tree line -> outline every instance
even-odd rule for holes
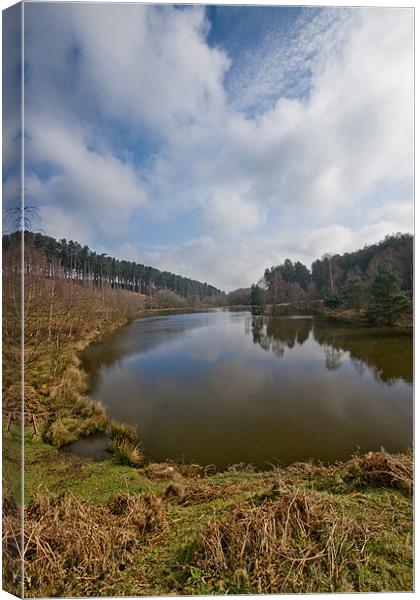
[[[168,290],[184,298],[188,298],[193,301],[206,299],[222,295],[222,291],[211,285],[166,271],[161,271],[155,268],[131,261],[117,259],[104,253],[99,254],[92,250],[87,245],[83,246],[77,242],[65,239],[57,240],[52,237],[37,233],[25,231],[25,244],[31,244],[43,251],[50,260],[47,266],[46,276],[50,276],[56,260],[65,278],[85,282],[97,287],[107,284],[114,289],[120,289],[151,296],[158,291]],[[3,236],[3,245],[5,249],[11,245],[15,236],[21,236],[18,233]]]
[[[311,302],[320,301],[328,308],[352,309],[363,314],[369,321],[383,321],[391,324],[399,313],[409,304],[413,293],[413,235],[399,233],[385,238],[380,242],[366,246],[358,251],[342,254],[326,254],[312,263],[310,271],[304,264],[286,259],[283,264],[267,268],[262,279],[248,289],[248,302],[256,315],[266,312],[266,306],[270,306],[270,312],[274,315],[278,306],[283,304],[306,305]],[[233,292],[226,297],[234,299],[238,296],[237,292]],[[243,304],[245,290],[241,290],[240,298]]]

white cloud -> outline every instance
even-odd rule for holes
[[[28,7],[27,12],[30,29],[27,38],[27,53],[33,75],[30,81],[32,101],[40,111],[47,99],[45,90],[53,94],[54,110],[59,111],[62,103],[66,110],[83,108],[80,103],[86,103],[108,117],[133,126],[145,124],[158,129],[165,137],[172,127],[188,126],[192,122],[211,118],[225,103],[223,76],[229,64],[227,56],[219,50],[208,47],[204,40],[208,26],[203,7],[176,8],[171,6],[162,6],[103,4],[67,4],[66,6]],[[70,80],[74,85],[73,93],[76,97],[64,98],[57,88],[57,80],[65,86]]]
[[[124,10],[118,5],[102,6],[99,14],[97,7],[87,6],[72,13],[75,33],[83,45],[83,66],[81,86],[92,89],[106,100],[102,106],[108,115],[118,119],[122,116],[152,125],[166,135],[168,127],[187,125],[192,121],[208,119],[224,105],[225,97],[222,81],[228,62],[227,57],[216,49],[210,49],[204,42],[204,34],[207,26],[203,8],[195,7],[187,10],[171,7],[124,6]]]
[[[106,123],[130,128],[133,141],[141,146],[146,127],[151,128],[159,138],[182,135],[181,131],[201,122],[208,124],[215,119],[226,102],[222,79],[229,60],[221,51],[207,47],[205,40],[207,22],[202,8],[177,9],[170,7],[103,5],[30,6],[26,12],[28,21],[27,52],[30,76],[28,80],[26,121],[29,138],[27,145],[28,173],[31,166],[37,173],[45,165],[55,167],[33,188],[33,178],[26,187],[39,203],[45,205],[59,203],[63,210],[80,212],[80,217],[94,220],[98,236],[123,235],[127,232],[133,211],[145,204],[147,192],[143,179],[147,174],[145,167],[141,170],[118,157],[130,155],[123,150],[118,156],[112,146],[113,139],[98,124],[98,117],[104,118]],[[154,197],[153,209],[156,215],[163,211],[157,200],[157,191],[152,185],[151,192]]]
[[[215,230],[218,234],[234,234],[239,232],[253,229],[262,222],[262,216],[258,206],[248,201],[237,193],[227,191],[218,193],[209,200],[205,205],[204,214],[205,221],[211,229]]]
[[[36,176],[27,176],[25,184],[26,195],[29,199],[34,198],[38,200],[41,206],[52,205],[59,205],[62,211],[67,211],[72,218],[79,217],[79,222],[83,227],[87,221],[92,228],[93,223],[108,235],[114,236],[121,235],[126,229],[133,210],[145,204],[147,200],[146,192],[133,166],[123,162],[105,150],[97,150],[89,147],[89,138],[86,132],[81,129],[71,129],[51,119],[39,118],[33,120],[29,129],[31,138],[26,145],[27,161],[46,163],[55,167],[57,172],[43,180]]]
[[[211,122],[208,127],[193,125],[170,138],[163,154],[149,175],[150,188],[163,192],[170,188],[172,205],[184,204],[186,193],[191,203],[197,198],[201,198],[205,220],[209,209],[203,198],[205,194],[217,196],[239,185],[247,190],[247,202],[271,209],[274,219],[296,221],[309,217],[319,224],[326,219],[339,219],[343,208],[360,206],[386,182],[412,184],[413,166],[413,57],[412,12],[408,10],[361,9],[354,11],[358,18],[353,18],[341,46],[330,41],[331,32],[317,31],[318,51],[311,62],[312,76],[312,92],[309,98],[279,99],[273,108],[252,119],[226,109],[219,114],[218,123]],[[270,61],[271,77],[275,75],[275,66]]]
[[[27,179],[27,193],[37,198],[51,232],[75,227],[73,238],[82,235],[96,245],[107,243],[122,255],[229,289],[256,281],[267,267],[288,257],[308,263],[325,251],[340,252],[355,249],[395,231],[412,229],[411,192],[413,181],[413,12],[408,9],[341,9],[306,12],[286,41],[271,34],[259,51],[245,57],[230,85],[228,98],[224,85],[231,63],[228,55],[206,44],[207,23],[203,9],[122,5],[28,5],[26,14],[33,15],[27,38],[31,77],[28,84],[28,160],[38,175]],[[198,217],[203,235],[168,249],[136,250],[133,217],[139,210],[148,219],[182,215]],[[125,148],[115,149],[114,136],[127,140],[147,156],[126,160],[132,154]],[[293,97],[283,97],[295,74],[297,79]],[[172,246],[172,239],[157,239],[155,244]]]
[[[235,238],[222,242],[216,240],[210,236],[196,238],[178,246],[166,249],[150,251],[141,251],[122,247],[116,251],[116,255],[147,264],[151,264],[160,269],[170,271],[211,283],[223,290],[230,291],[239,287],[246,287],[258,281],[263,275],[266,268],[283,263],[286,258],[290,258],[294,262],[298,260],[310,267],[313,261],[327,252],[338,253],[350,252],[381,240],[387,235],[398,232],[391,222],[383,221],[354,230],[338,225],[284,232],[274,237],[253,234],[241,239]]]
[[[266,23],[267,31],[258,47],[252,46],[246,53],[239,67],[232,70],[228,83],[228,88],[232,95],[232,103],[237,109],[245,111],[255,111],[260,115],[274,105],[279,96],[298,97],[309,93],[313,85],[312,76],[319,66],[320,58],[335,55],[348,40],[351,29],[357,20],[357,11],[340,8],[331,8],[324,10],[314,7],[301,12],[295,23],[287,25],[287,35],[284,29]]]
[[[22,5],[15,5],[3,13],[3,37],[2,42],[3,52],[2,75],[2,156],[3,172],[10,168],[19,172],[21,145],[21,88],[19,74],[21,67],[20,51],[21,37],[21,23]]]
[[[371,210],[368,215],[371,222],[384,222],[392,223],[396,230],[401,232],[413,230],[414,218],[414,206],[412,201],[408,200],[404,200],[399,202],[386,202],[379,207]]]
[[[90,224],[83,221],[77,216],[59,206],[48,206],[44,205],[39,208],[38,213],[34,219],[34,229],[37,230],[37,223],[42,224],[42,233],[46,232],[57,239],[64,239],[76,241],[83,245],[90,245],[95,238],[94,229]]]

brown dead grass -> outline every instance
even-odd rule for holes
[[[203,484],[197,482],[197,483],[190,485],[182,501],[183,505],[190,505],[207,502],[226,497],[230,490],[224,488],[224,486],[218,486],[211,484]]]
[[[192,478],[201,478],[206,477],[214,472],[212,466],[206,467],[196,464],[180,464],[170,461],[157,463],[149,463],[145,468],[144,475],[150,479],[161,479],[176,480],[181,477]]]
[[[203,482],[194,482],[189,485],[185,494],[182,500],[183,505],[187,506],[201,503],[210,502],[219,499],[232,497],[245,491],[246,491],[246,486],[242,484],[218,484]]]
[[[358,455],[354,456],[346,465],[346,471],[343,478],[357,487],[367,486],[390,488],[411,494],[413,490],[413,458],[411,454],[391,454],[383,450],[378,452],[370,452],[362,456]]]
[[[2,563],[3,585],[5,590],[12,594],[19,596],[21,595],[21,574],[20,561],[21,551],[20,553],[22,534],[19,508],[14,499],[10,494],[3,482],[2,526]]]
[[[150,479],[155,480],[164,479],[173,480],[179,478],[181,475],[179,469],[175,465],[168,463],[149,463],[146,467],[144,471],[144,475]]]
[[[166,488],[163,495],[164,499],[169,501],[173,501],[184,506],[188,506],[212,501],[234,495],[235,491],[232,486],[224,485],[216,485],[211,483],[207,483],[195,481],[184,481],[180,479],[169,484]],[[243,492],[243,488],[238,486],[237,492]]]
[[[113,498],[105,505],[96,505],[79,499],[69,492],[54,496],[40,491],[25,509],[24,568],[25,595],[43,597],[52,596],[88,596],[97,595],[107,579],[117,580],[131,559],[132,552],[141,544],[148,542],[166,526],[168,522],[163,502],[151,494],[130,495],[125,493]],[[21,554],[18,540],[13,541],[13,531],[16,527],[18,516],[11,513],[5,523],[5,536],[8,547],[6,570],[17,572]]]
[[[138,470],[158,480],[150,485],[162,499],[152,494],[119,494],[101,506],[82,500],[69,493],[54,496],[39,492],[25,510],[25,593],[30,596],[89,596],[117,590],[127,592],[142,589],[152,592],[213,594],[240,593],[288,593],[370,591],[398,591],[411,589],[412,560],[411,527],[412,455],[392,455],[382,451],[353,457],[349,462],[328,466],[301,463],[253,476],[227,473],[201,479],[203,470],[189,469],[184,471],[197,476],[183,476],[181,466],[173,463],[153,464]],[[4,505],[4,580],[8,592],[19,593],[20,530],[19,509],[6,493]],[[130,580],[122,580],[126,565]],[[167,561],[163,571],[159,566],[159,560]],[[169,521],[166,510],[173,516]]]
[[[178,503],[183,503],[186,493],[186,488],[182,483],[174,482],[169,484],[166,488],[164,492],[163,497],[166,501]]]
[[[290,593],[320,591],[354,591],[353,582],[347,578],[348,568],[364,560],[364,546],[366,538],[364,529],[338,512],[319,495],[290,488],[281,490],[276,499],[264,501],[261,505],[247,505],[239,507],[221,519],[211,518],[203,532],[196,562],[206,581],[219,588],[221,593]]]

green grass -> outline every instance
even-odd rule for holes
[[[99,503],[103,503],[113,496],[123,492],[138,493],[142,491],[152,491],[159,489],[159,485],[147,479],[141,480],[136,470],[127,466],[119,465],[111,458],[101,463],[97,463],[67,454],[41,441],[34,441],[32,433],[28,432],[25,436],[25,466],[24,483],[25,503],[29,502],[35,492],[40,486],[55,494],[68,490],[84,499]],[[20,438],[15,428],[11,437],[3,441],[4,463],[3,474],[7,487],[18,502],[20,491],[20,462],[13,459],[19,455],[20,449]]]
[[[137,469],[118,464],[113,457],[99,464],[64,453],[34,438],[28,429],[25,438],[25,502],[28,503],[39,487],[51,494],[58,494],[66,490],[73,492],[77,497],[101,506],[114,496],[126,492],[131,494],[150,493],[164,500],[169,525],[160,535],[136,549],[118,577],[104,579],[101,589],[101,595],[187,595],[229,593],[255,593],[259,591],[256,582],[238,569],[216,572],[207,566],[202,536],[209,524],[229,523],[238,509],[252,512],[276,501],[284,488],[306,496],[315,505],[329,510],[349,524],[349,531],[360,531],[353,540],[351,532],[347,540],[349,560],[335,584],[322,569],[303,572],[302,590],[330,591],[410,591],[413,586],[412,551],[412,497],[406,490],[378,485],[365,485],[358,480],[349,480],[346,474],[350,467],[346,465],[322,468],[318,466],[294,467],[267,473],[233,472],[216,473],[207,477],[191,477],[179,473],[165,479],[149,477],[146,469]],[[4,440],[4,478],[9,489],[18,499],[19,487],[18,455],[19,451],[19,435],[15,428],[11,437]],[[168,486],[176,484],[183,492],[178,496],[167,496]],[[295,538],[292,545],[296,550],[306,543],[304,538]]]
[[[245,591],[235,588],[236,581],[227,572],[222,583],[204,575],[202,570],[195,563],[195,556],[200,544],[199,531],[214,514],[220,519],[245,498],[237,498],[187,507],[171,508],[172,528],[160,541],[159,545],[151,547],[135,557],[133,563],[125,573],[117,592],[123,594],[145,594],[149,595],[170,594],[194,595],[219,594],[227,587],[231,593]],[[337,510],[342,510],[358,523],[372,528],[371,538],[366,545],[365,553],[368,559],[362,563],[348,576],[352,578],[352,589],[360,591],[388,591],[411,590],[413,586],[412,555],[412,501],[398,492],[382,490],[369,494],[361,493],[360,497],[350,494],[333,496]],[[326,501],[331,501],[331,494],[322,494]],[[257,589],[252,587],[245,592],[257,593]],[[107,589],[106,593],[117,590]]]

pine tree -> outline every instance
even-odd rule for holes
[[[325,296],[323,300],[325,305],[329,308],[335,308],[342,304],[342,300],[341,299],[337,294],[333,293],[330,293]]]
[[[390,264],[384,264],[379,267],[372,286],[370,303],[367,314],[368,318],[372,320],[382,320],[389,325],[393,323],[397,315],[407,304],[407,298],[405,294],[401,289],[398,275]]]
[[[251,297],[250,301],[252,314],[264,314],[265,310],[265,291],[257,285],[253,284],[251,287]]]
[[[357,279],[350,279],[347,284],[342,293],[343,303],[346,308],[353,308],[358,310],[361,308],[363,296],[362,289],[360,283]]]

